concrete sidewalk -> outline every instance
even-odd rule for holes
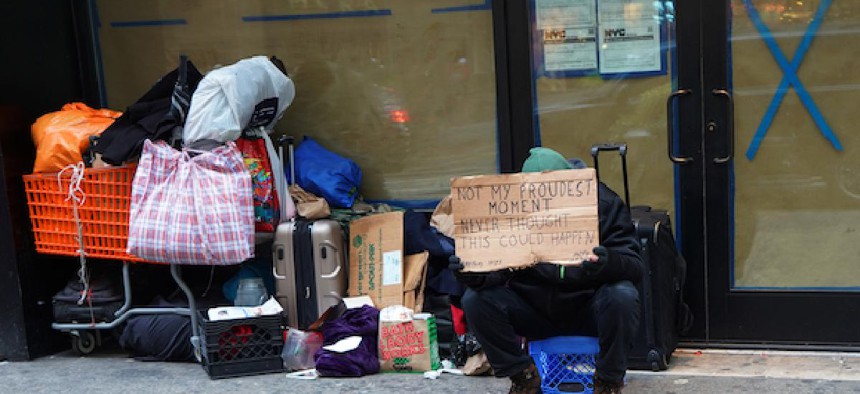
[[[199,365],[188,363],[151,363],[135,361],[118,352],[98,351],[93,355],[82,357],[66,352],[28,362],[0,362],[0,393],[47,393],[70,392],[103,393],[344,393],[408,393],[419,394],[442,393],[507,393],[509,380],[490,377],[461,377],[443,374],[438,380],[428,380],[417,374],[380,374],[357,378],[325,378],[314,380],[289,379],[282,373],[217,380],[211,380]],[[779,352],[765,351],[733,351],[678,349],[674,355],[670,369],[662,372],[630,371],[626,393],[860,393],[860,353]]]

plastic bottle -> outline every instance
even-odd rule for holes
[[[236,296],[234,302],[234,306],[258,306],[264,303],[268,297],[268,294],[264,284],[262,278],[244,278],[239,281]]]

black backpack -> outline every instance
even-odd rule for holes
[[[54,320],[61,323],[80,322],[109,322],[115,319],[115,313],[123,304],[123,294],[112,279],[106,275],[95,276],[90,279],[86,297],[79,303],[84,289],[84,285],[77,276],[69,280],[64,288],[52,297]]]

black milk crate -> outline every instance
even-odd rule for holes
[[[200,326],[202,365],[212,379],[233,377],[278,372],[283,372],[283,362],[281,356],[283,345],[284,318],[280,315],[213,321],[209,321],[204,312],[200,312]]]

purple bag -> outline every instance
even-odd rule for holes
[[[343,353],[333,352],[320,348],[315,355],[316,370],[320,376],[343,377],[358,377],[379,372],[380,366],[378,358],[378,328],[379,310],[371,306],[366,305],[360,308],[346,310],[340,317],[325,323],[322,327],[325,346],[331,345],[345,338],[352,336],[359,336],[363,339],[356,349]]]

